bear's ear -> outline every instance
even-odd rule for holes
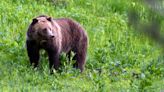
[[[32,25],[36,24],[38,21],[35,17],[32,22]]]
[[[52,21],[52,18],[51,17],[47,17],[48,22],[49,21]]]

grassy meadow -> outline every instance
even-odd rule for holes
[[[138,2],[134,2],[134,0],[1,0],[0,3],[0,92],[164,92],[164,55],[163,51],[162,46],[155,42],[151,40],[146,36],[142,33],[137,32],[133,28],[128,26],[128,9],[133,8],[140,12],[140,15],[143,21],[149,21],[148,17],[149,17],[148,13],[144,6]],[[86,66],[85,65],[85,70],[81,75],[78,70],[72,68],[72,63],[67,62],[66,58],[62,58],[62,63],[66,66],[61,67],[62,72],[51,75],[50,76],[47,55],[44,54],[44,51],[41,51],[40,65],[38,69],[33,69],[30,65],[27,54],[26,49],[25,43],[26,37],[26,32],[29,25],[33,18],[42,14],[52,16],[56,18],[68,17],[74,19],[84,26],[88,34],[89,39],[89,43]],[[160,28],[164,31],[164,26]],[[65,57],[65,55],[61,56]]]

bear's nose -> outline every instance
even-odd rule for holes
[[[52,35],[51,38],[54,38],[54,35]]]

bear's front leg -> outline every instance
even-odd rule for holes
[[[28,56],[31,64],[32,66],[33,64],[34,68],[38,66],[39,60],[39,47],[38,49],[37,45],[35,41],[27,40],[26,43]]]
[[[53,69],[58,70],[60,65],[59,56],[59,54],[52,50],[50,51],[48,51],[49,61],[49,66],[51,75],[53,73]]]

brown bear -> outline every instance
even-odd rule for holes
[[[76,62],[74,65],[74,67],[78,68],[82,72],[83,72],[85,63],[86,62],[86,58],[88,42],[88,38],[87,34],[84,29],[80,24],[73,20],[68,18],[61,18],[55,19],[51,17],[44,15],[40,15],[32,20],[32,22],[29,26],[27,33],[26,43],[27,51],[29,58],[31,64],[35,67],[37,67],[39,62],[39,50],[42,49],[43,49],[48,53],[49,65],[51,71],[51,73],[53,68],[57,70],[59,69],[60,64],[59,57],[62,52],[64,52],[68,55],[69,61],[70,59],[70,53],[71,51],[75,53],[74,60],[75,58]]]

